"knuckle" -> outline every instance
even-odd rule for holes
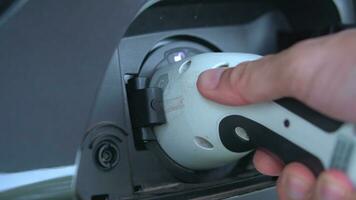
[[[233,69],[230,74],[229,79],[230,80],[229,82],[231,87],[236,88],[237,86],[241,86],[242,87],[245,85],[249,75],[248,75],[247,71],[249,67],[249,62],[246,62],[242,63]]]
[[[245,88],[247,88],[247,84],[248,85],[250,80],[250,76],[251,76],[249,71],[250,67],[250,62],[244,62],[235,67],[230,71],[228,79],[229,87],[230,90],[236,95],[237,95],[242,102],[247,102],[246,96],[247,96]]]
[[[315,77],[317,74],[320,64],[323,59],[322,50],[320,50],[320,46],[318,40],[306,40],[292,47],[288,52],[286,58],[287,67],[285,68],[287,76],[289,80],[290,85],[289,90],[289,95],[296,98],[306,100],[310,95],[310,89],[314,83]]]

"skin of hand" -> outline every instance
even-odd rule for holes
[[[237,106],[273,100],[284,97],[291,97],[301,101],[320,112],[331,117],[348,122],[356,122],[356,30],[351,29],[331,35],[303,41],[277,54],[266,56],[258,60],[244,63],[232,68],[223,68],[207,70],[200,75],[197,84],[198,89],[203,96],[213,101],[223,104]],[[336,170],[329,170],[325,171],[315,178],[310,170],[305,166],[299,163],[293,163],[286,165],[276,156],[266,150],[260,149],[255,153],[253,161],[257,170],[266,175],[279,176],[277,183],[278,196],[282,200],[347,200],[356,199],[356,194],[351,183],[343,173]]]

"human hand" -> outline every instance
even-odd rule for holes
[[[201,94],[207,98],[222,104],[236,106],[273,100],[285,97],[293,97],[324,114],[337,119],[349,122],[356,122],[356,30],[348,30],[336,34],[308,40],[301,42],[278,54],[266,56],[259,60],[243,63],[233,68],[226,69],[222,68],[209,70],[201,74],[197,82],[197,86]],[[253,160],[257,170],[266,175],[279,176],[277,184],[277,190],[281,200],[294,200],[325,199],[342,200],[356,199],[356,195],[351,183],[343,173],[336,170],[325,171],[316,179],[310,170],[305,166],[299,163],[292,163],[285,166],[279,158],[266,150],[258,149],[255,154]]]

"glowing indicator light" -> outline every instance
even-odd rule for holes
[[[178,52],[173,58],[174,62],[178,62],[182,60],[186,57],[185,53],[181,52]]]

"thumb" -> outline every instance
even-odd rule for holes
[[[290,95],[293,91],[293,73],[288,65],[283,65],[280,60],[273,55],[254,61],[246,62],[242,63],[235,67],[231,68],[221,68],[208,70],[204,72],[199,76],[197,84],[198,89],[203,96],[219,103],[236,106],[264,101],[267,101]]]

